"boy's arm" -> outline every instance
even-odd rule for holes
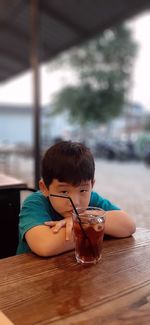
[[[71,240],[66,240],[66,229],[67,228],[63,227],[56,233],[54,233],[51,228],[45,225],[39,225],[32,228],[26,232],[25,237],[26,240],[31,250],[38,255],[43,256],[51,256],[59,254],[69,250],[72,250],[74,247],[73,234],[70,239]]]
[[[134,221],[125,211],[121,210],[111,210],[109,211],[104,211],[106,212],[105,231],[104,231],[107,235],[120,238],[123,237],[128,237],[132,235],[136,230],[136,226]],[[69,221],[67,227],[67,223],[66,219],[64,220],[58,221],[52,222],[54,221],[49,221],[45,222],[45,224],[54,228],[51,228],[53,232],[54,233],[58,232],[63,226],[64,228],[64,223],[65,221],[66,229],[66,239],[70,239],[72,228],[71,222]]]
[[[121,210],[112,210],[106,212],[105,230],[105,234],[115,237],[121,238],[122,237],[127,237],[131,235],[135,232],[136,228],[134,220],[125,212]]]

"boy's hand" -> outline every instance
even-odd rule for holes
[[[71,239],[72,235],[73,223],[72,217],[68,217],[64,219],[59,221],[48,221],[44,223],[46,225],[52,227],[52,231],[55,233],[57,233],[62,227],[66,227],[66,240],[67,240]]]

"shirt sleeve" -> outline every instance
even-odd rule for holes
[[[41,225],[46,221],[52,220],[50,213],[49,213],[47,208],[46,201],[45,203],[46,198],[37,197],[36,194],[33,194],[26,198],[22,206],[22,208],[19,215],[19,231],[21,239],[23,239],[26,232],[33,227],[40,225]]]
[[[91,195],[90,204],[88,205],[93,206],[99,207],[106,211],[116,210],[120,210],[120,208],[112,203],[108,200],[104,198],[97,193],[96,192],[92,192]]]

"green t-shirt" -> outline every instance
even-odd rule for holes
[[[27,243],[26,244],[25,236],[24,236],[27,231],[33,227],[44,224],[45,221],[53,220],[54,221],[58,221],[64,218],[54,210],[48,198],[43,195],[41,191],[37,191],[27,197],[23,203],[22,208],[19,215],[19,244],[17,250],[17,254],[25,253],[27,252],[31,252],[31,251]],[[105,211],[114,210],[119,210],[119,208],[106,199],[102,197],[98,194],[96,192],[92,192],[91,195],[89,206],[94,206],[99,207],[105,210]]]

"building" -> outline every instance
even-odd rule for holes
[[[32,145],[33,137],[32,131],[33,133],[32,111],[30,106],[23,106],[17,105],[19,106],[9,105],[2,105],[1,103],[0,108],[0,143],[11,144],[22,144]]]
[[[0,143],[7,145],[13,144],[18,145],[24,144],[33,147],[34,136],[33,132],[34,128],[34,121],[33,110],[31,106],[25,105],[4,105],[0,104]],[[70,133],[73,129],[69,122],[68,118],[68,114],[63,112],[63,113],[56,116],[51,116],[51,112],[50,105],[42,107],[41,114],[41,142],[47,145],[56,138],[61,137],[65,139],[70,138]]]

